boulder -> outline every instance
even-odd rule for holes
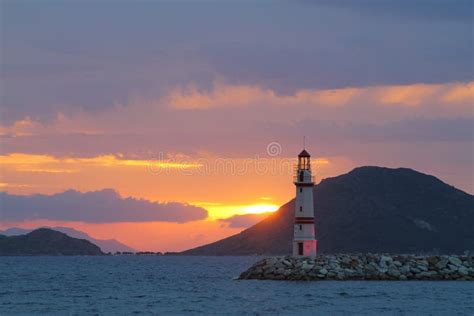
[[[457,266],[461,266],[462,264],[462,262],[458,257],[454,256],[450,256],[449,258],[449,262],[454,265]]]
[[[444,258],[439,261],[439,262],[435,264],[435,267],[438,269],[442,269],[446,267],[449,261],[447,260],[449,259]]]

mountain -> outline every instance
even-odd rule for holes
[[[45,228],[40,228],[26,234],[17,236],[10,236],[0,235],[0,255],[6,256],[11,255],[102,255],[104,254],[99,247],[86,240],[82,239],[73,238],[63,233],[53,230]]]
[[[85,239],[96,245],[100,247],[103,252],[109,252],[113,253],[118,252],[136,252],[136,250],[114,239],[104,240],[96,239],[81,231],[72,228],[66,227],[42,227],[47,228],[64,233],[73,238]],[[33,230],[13,227],[0,232],[2,234],[8,236],[13,236],[27,234]]]
[[[318,253],[386,252],[393,253],[460,253],[474,250],[474,196],[464,192],[444,183],[435,177],[405,168],[394,169],[370,166],[357,168],[346,174],[324,180],[314,187],[314,200]],[[216,242],[182,252],[186,255],[247,255],[256,254],[279,255],[290,254],[293,231],[294,199],[264,220],[238,234]]]

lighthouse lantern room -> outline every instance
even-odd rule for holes
[[[317,241],[315,237],[315,227],[314,214],[313,193],[314,179],[311,171],[310,154],[304,149],[298,156],[298,162],[295,175],[294,183],[296,187],[295,210],[293,249],[293,256],[305,256],[312,257],[316,256],[317,250]]]

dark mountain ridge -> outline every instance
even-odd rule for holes
[[[46,226],[37,228],[46,228],[61,232],[69,236],[74,238],[83,239],[87,240],[96,245],[100,247],[103,252],[109,252],[113,253],[118,252],[136,252],[136,250],[114,239],[110,239],[106,240],[93,238],[84,232],[68,227],[49,227]],[[35,229],[27,229],[12,227],[0,232],[0,235],[11,236],[23,235],[29,233]]]
[[[318,253],[346,253],[369,252],[411,253],[460,253],[474,250],[474,197],[445,183],[433,176],[424,174],[411,169],[403,168],[396,169],[369,166],[357,168],[346,174],[322,180],[314,189],[314,200]],[[234,236],[206,245],[185,251],[181,254],[192,255],[250,255],[254,254],[281,255],[290,254],[293,231],[294,200],[292,200],[264,220]]]
[[[31,255],[102,255],[104,254],[99,247],[84,239],[73,238],[61,232],[45,228],[41,228],[24,235],[14,236],[10,236],[0,235],[0,256]]]

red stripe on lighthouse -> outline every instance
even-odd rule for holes
[[[296,218],[295,219],[295,223],[298,224],[314,224],[314,218],[306,218],[298,217]]]

